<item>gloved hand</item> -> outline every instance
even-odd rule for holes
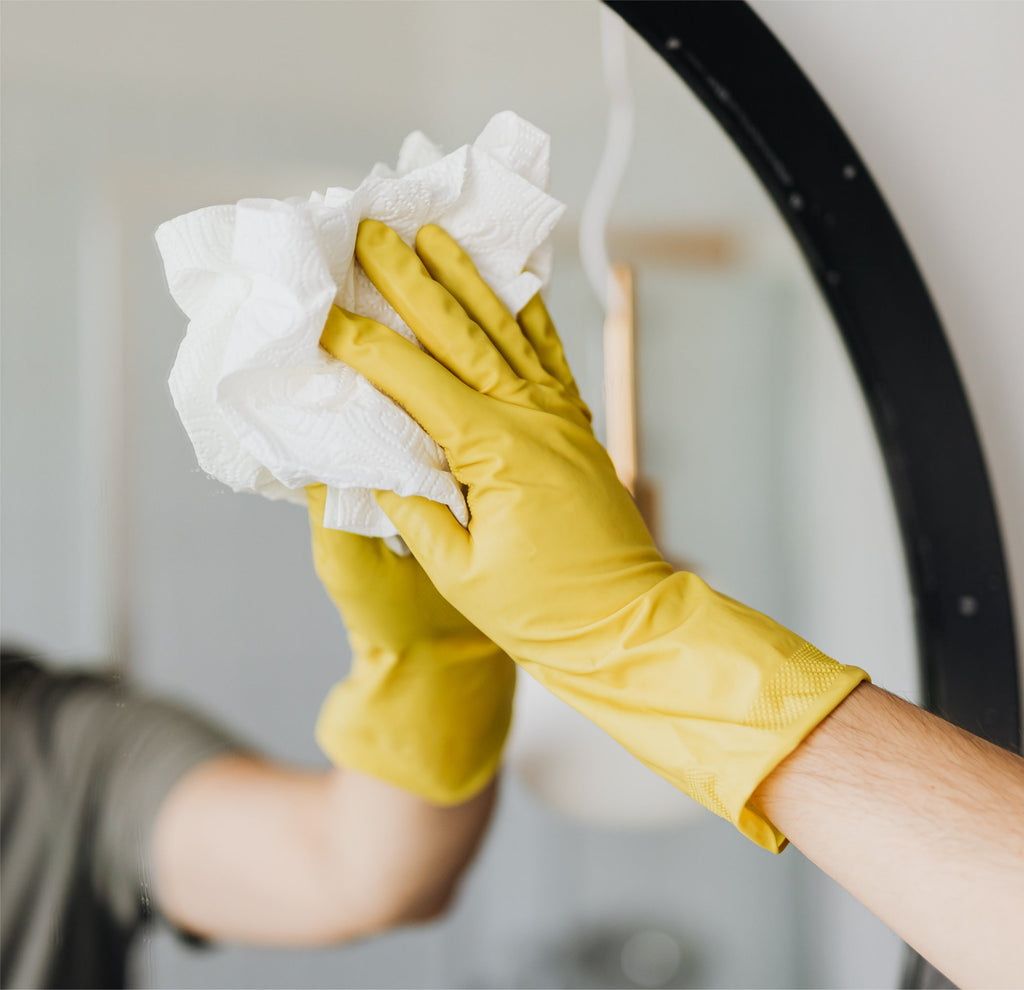
[[[414,252],[383,224],[364,220],[357,240],[356,257],[374,284],[416,334],[427,354],[379,323],[334,309],[320,343],[405,407],[446,452],[452,471],[467,490],[470,519],[467,531],[442,504],[381,491],[376,497],[442,594],[541,683],[603,728],[642,761],[769,850],[780,851],[786,840],[748,801],[758,785],[864,677],[864,671],[840,665],[776,622],[718,593],[693,574],[676,572],[661,558],[639,513],[590,427],[550,320],[538,296],[514,320],[477,274],[471,262],[439,227],[422,228]]]
[[[381,540],[322,527],[326,488],[319,485],[307,488],[315,571],[343,617],[352,647],[353,661],[349,677],[332,688],[321,709],[316,728],[317,742],[333,762],[388,781],[441,805],[461,803],[483,788],[496,772],[511,716],[516,668],[510,659],[440,595],[413,556],[399,556]]]

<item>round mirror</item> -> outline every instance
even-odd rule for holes
[[[836,658],[868,666],[878,684],[920,701],[911,600],[897,519],[868,410],[836,326],[792,233],[748,163],[695,94],[637,34],[625,33],[628,85],[613,94],[633,107],[634,141],[606,228],[609,258],[629,303],[611,320],[588,283],[578,251],[581,217],[604,144],[608,107],[599,3],[366,3],[329,4],[13,4],[4,10],[4,584],[4,632],[63,662],[116,663],[143,688],[191,702],[274,757],[323,767],[311,730],[321,698],[349,665],[345,635],[310,566],[306,515],[292,507],[231,494],[200,472],[165,385],[186,322],[169,297],[152,233],[160,222],[202,206],[357,184],[377,160],[393,163],[403,137],[418,128],[448,151],[473,140],[494,112],[510,108],[552,135],[552,194],[568,206],[558,230],[549,305],[600,433],[625,438],[618,451],[664,553],[725,592],[792,626]],[[218,946],[199,953],[161,925],[138,948],[139,982],[153,986],[340,986],[611,987],[893,985],[899,977],[901,942],[795,852],[773,859],[694,806],[560,703],[522,682],[509,763],[493,830],[452,912],[443,922],[317,953]],[[615,375],[622,354],[632,355],[633,376]]]

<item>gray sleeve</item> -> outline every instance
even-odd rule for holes
[[[114,678],[89,678],[78,692],[67,700],[63,745],[69,748],[69,766],[85,755],[89,765],[78,767],[91,777],[90,867],[94,888],[118,920],[127,924],[150,913],[155,906],[150,903],[150,843],[152,828],[165,796],[185,773],[203,761],[245,748],[220,729],[199,715],[169,702],[143,697]]]

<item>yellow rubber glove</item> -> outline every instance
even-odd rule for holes
[[[413,330],[427,353],[372,320],[333,310],[320,342],[335,356],[354,367],[407,410],[445,450],[453,473],[467,489],[470,520],[467,531],[442,504],[380,492],[376,497],[442,594],[541,683],[612,735],[638,758],[765,848],[778,852],[787,841],[748,801],[756,787],[867,674],[839,664],[772,620],[714,591],[693,574],[674,571],[660,556],[628,492],[624,489],[578,398],[553,326],[538,297],[515,321],[483,282],[463,252],[438,227],[423,227],[416,240],[417,255],[383,224],[364,220],[357,240],[356,257],[377,288]]]
[[[320,746],[333,762],[386,780],[440,805],[461,803],[483,788],[496,772],[510,722],[516,666],[498,647],[463,617],[437,591],[413,556],[398,556],[380,540],[322,527],[326,488],[320,485],[307,488],[315,569],[321,581],[344,618],[354,659],[349,677],[332,688],[320,712],[315,733]]]

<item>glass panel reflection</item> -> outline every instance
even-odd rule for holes
[[[356,183],[377,159],[391,161],[401,137],[419,127],[448,150],[470,140],[494,111],[510,107],[553,135],[553,194],[566,202],[549,302],[581,389],[605,430],[602,311],[585,279],[575,246],[580,214],[603,141],[606,111],[595,3],[20,5],[4,12],[4,632],[64,663],[117,661],[145,691],[187,701],[273,757],[323,767],[311,730],[322,696],[348,665],[345,636],[311,569],[304,513],[226,492],[200,473],[165,388],[184,322],[167,293],[152,234],[159,222],[200,206]],[[893,515],[865,409],[836,334],[783,224],[744,163],[690,93],[639,40],[630,38],[629,58],[636,117],[636,146],[608,228],[611,259],[629,266],[634,276],[638,466],[663,550],[725,592],[777,617],[841,659],[868,665],[895,691],[915,692],[910,612]],[[896,939],[791,852],[776,861],[709,815],[679,810],[676,793],[561,713],[537,710],[527,687],[498,812],[487,843],[444,921],[317,952],[216,946],[197,952],[161,924],[138,945],[139,982],[151,986],[669,986],[815,985],[836,977],[834,957],[855,940],[844,978],[884,983],[898,967]],[[624,813],[616,828],[600,824],[615,805]]]

